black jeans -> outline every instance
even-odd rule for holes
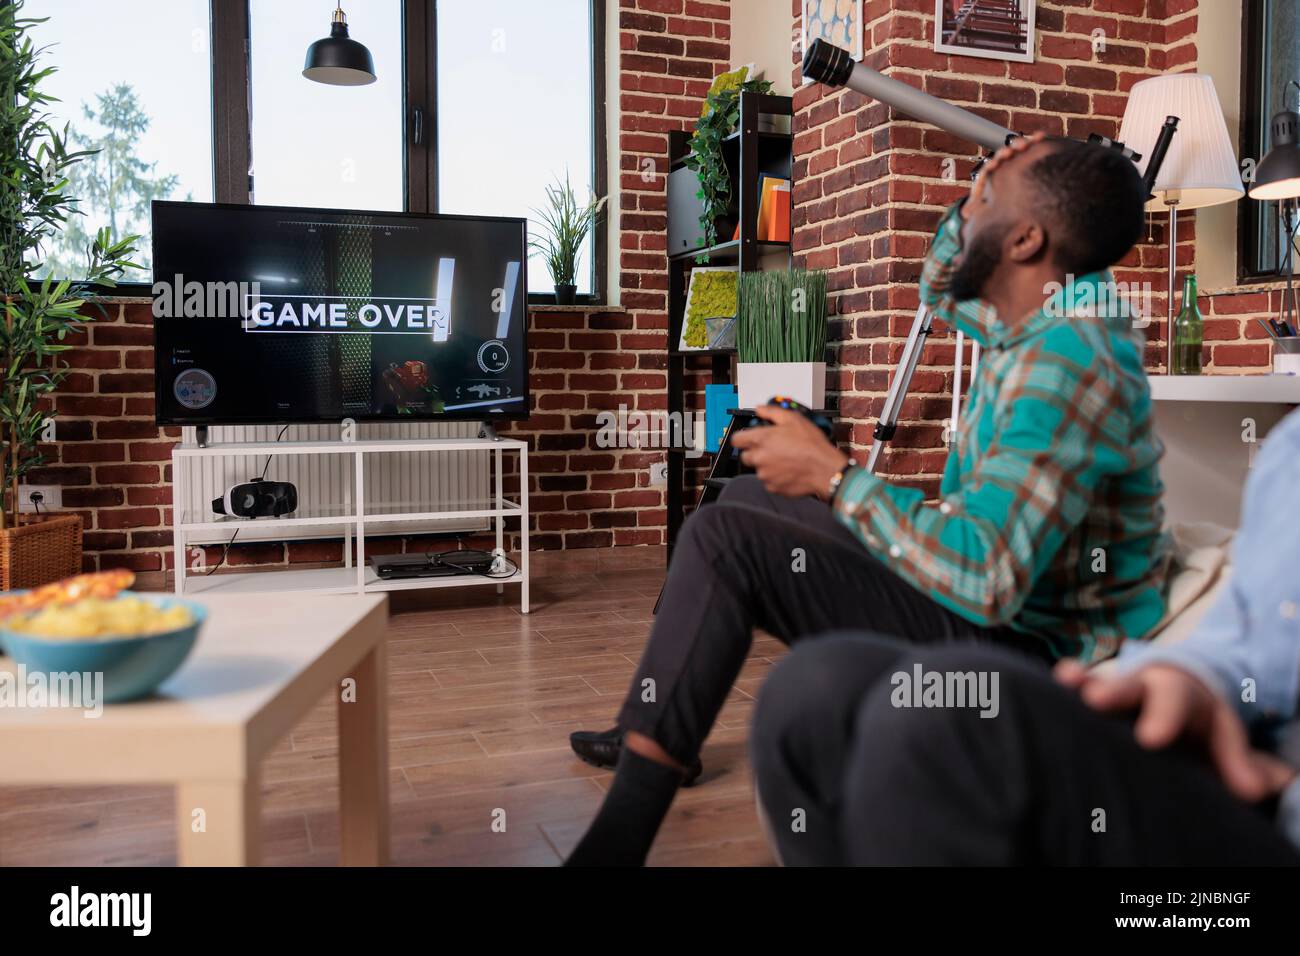
[[[862,634],[839,634],[806,643],[779,663],[762,690],[752,732],[751,753],[759,796],[783,862],[790,865],[1299,865],[1300,854],[1270,822],[1272,807],[1254,807],[1237,800],[1222,786],[1202,755],[1188,747],[1149,752],[1135,743],[1130,720],[1097,713],[1023,657],[985,646],[917,647]],[[923,672],[997,674],[997,715],[985,719],[975,707],[896,707],[897,674],[914,674],[918,663]]]
[[[750,648],[753,628],[760,628],[790,645],[807,636],[845,628],[863,628],[905,639],[935,642],[982,639],[1011,644],[1040,659],[1050,655],[1044,642],[1006,630],[975,626],[925,596],[874,559],[825,504],[814,499],[789,499],[767,493],[758,480],[748,475],[731,481],[717,502],[700,509],[684,524],[669,571],[657,618],[619,718],[619,727],[652,737],[674,759],[684,764],[694,760],[739,672]]]

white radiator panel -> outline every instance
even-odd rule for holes
[[[487,519],[436,519],[425,522],[384,523],[379,516],[385,510],[399,509],[407,512],[466,510],[485,507],[492,495],[490,451],[375,454],[365,456],[366,536],[485,530],[491,526]],[[268,453],[254,456],[189,458],[185,464],[190,471],[188,500],[174,502],[191,520],[212,515],[211,502],[231,486],[260,476],[270,454],[267,479],[292,482],[298,490],[298,516],[321,514],[332,508],[350,513],[354,488],[352,455],[274,455],[273,445],[283,425],[211,426],[208,443],[266,442]],[[362,423],[356,424],[356,440],[403,438],[474,438],[479,430],[478,422]],[[259,530],[256,521],[239,522],[239,542],[343,537],[345,527],[309,525],[288,533],[282,528]],[[282,441],[339,441],[341,427],[336,424],[289,425]],[[200,544],[226,543],[231,532],[222,531],[187,533],[187,540]],[[183,429],[185,443],[195,443],[194,428]],[[348,448],[340,441],[340,453]]]

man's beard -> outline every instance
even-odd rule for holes
[[[985,287],[1001,259],[1002,236],[999,229],[986,229],[964,250],[961,262],[950,278],[948,292],[957,302],[982,298]]]

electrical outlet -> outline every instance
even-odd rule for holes
[[[19,484],[19,511],[23,513],[33,513],[37,511],[36,504],[31,500],[32,493],[38,493],[42,496],[40,502],[39,512],[62,510],[62,487],[57,485],[33,485]]]
[[[665,461],[651,465],[649,474],[651,486],[662,486],[667,484],[668,465]]]

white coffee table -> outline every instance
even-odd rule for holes
[[[181,865],[256,865],[260,858],[260,764],[267,752],[328,693],[338,696],[341,862],[346,865],[383,866],[388,856],[388,753],[385,636],[387,619],[386,596],[326,596],[285,593],[197,598],[210,615],[191,656],[153,699],[104,707],[101,718],[87,719],[80,710],[0,707],[0,773],[5,784],[79,785],[175,783],[177,790],[178,857]],[[0,656],[0,669],[13,669],[13,661]]]

